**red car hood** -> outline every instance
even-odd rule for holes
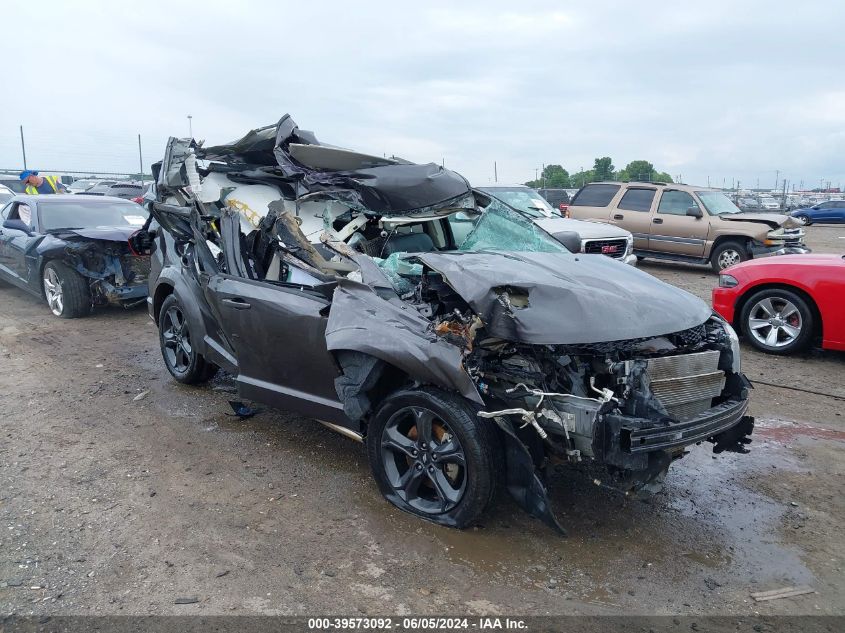
[[[756,269],[774,266],[838,266],[845,269],[845,256],[832,254],[816,254],[810,253],[806,254],[784,255],[773,257],[767,257],[749,260],[726,269],[722,272],[729,274],[735,271],[751,271]]]

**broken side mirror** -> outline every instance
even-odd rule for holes
[[[25,232],[27,235],[31,235],[32,230],[30,226],[21,219],[6,219],[3,223],[3,228]]]
[[[554,237],[572,253],[581,253],[581,237],[579,233],[575,231],[564,231],[559,233],[556,233]]]
[[[694,206],[688,208],[686,212],[686,216],[694,217],[700,219],[704,216],[700,208]]]

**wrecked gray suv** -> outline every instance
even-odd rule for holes
[[[559,530],[547,493],[547,473],[554,464],[591,462],[602,484],[633,494],[657,490],[670,464],[695,443],[712,442],[716,451],[746,452],[754,420],[747,415],[749,383],[741,372],[737,336],[702,301],[641,271],[604,256],[575,254],[502,202],[480,197],[459,174],[435,165],[372,157],[323,145],[285,116],[277,125],[255,130],[232,144],[205,148],[191,139],[170,139],[163,162],[156,164],[156,199],[148,205],[161,227],[151,232],[150,314],[158,326],[163,359],[170,373],[182,383],[200,383],[221,368],[235,376],[240,396],[315,418],[342,434],[365,442],[372,471],[383,495],[397,507],[442,525],[464,527],[478,520],[504,486],[526,510]],[[232,186],[217,186],[224,179],[239,186],[271,187],[277,196],[254,225],[244,221],[243,206],[225,203]],[[325,232],[316,246],[302,233],[302,210],[322,206]],[[475,224],[459,242],[452,229],[454,221]]]

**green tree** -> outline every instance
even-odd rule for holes
[[[594,174],[594,180],[598,181],[607,180],[612,180],[614,176],[614,167],[612,163],[612,159],[608,157],[595,158],[593,170]]]
[[[596,180],[594,170],[586,170],[570,174],[570,181],[573,188],[579,188],[585,184]]]
[[[624,169],[617,173],[617,179],[626,181],[667,182],[672,182],[672,178],[664,172],[657,172],[651,162],[644,160],[636,160],[630,162]]]
[[[525,185],[533,188],[568,188],[571,186],[570,181],[570,176],[567,170],[560,165],[553,164],[551,165],[546,165],[543,170],[542,175],[539,179],[526,182]]]

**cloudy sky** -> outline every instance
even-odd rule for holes
[[[28,166],[43,169],[138,170],[137,135],[141,133],[145,168],[160,157],[168,135],[187,136],[190,113],[195,136],[214,143],[235,139],[251,128],[274,122],[285,112],[325,142],[379,154],[392,153],[418,162],[441,161],[478,184],[491,183],[496,160],[500,183],[530,180],[543,163],[560,163],[572,172],[591,166],[595,156],[611,156],[617,168],[641,157],[687,182],[720,186],[737,178],[746,186],[774,186],[777,175],[812,188],[822,180],[845,184],[845,2],[706,1],[658,2],[418,2],[177,2],[96,3],[12,2],[3,5],[4,90],[0,115],[0,169],[21,166],[19,125],[25,126]]]

